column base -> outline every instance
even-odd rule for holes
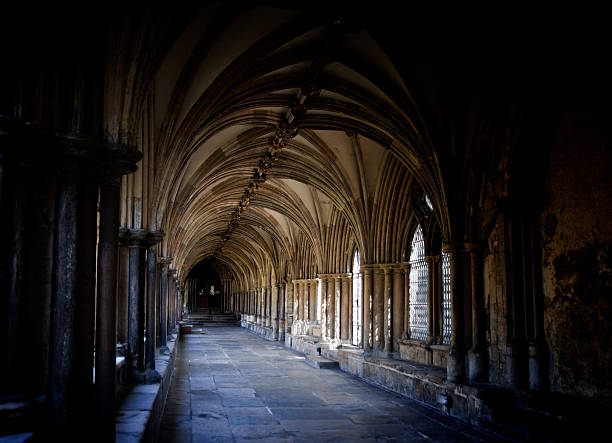
[[[160,383],[162,378],[161,376],[156,370],[152,369],[147,369],[144,374],[145,382],[147,384],[151,384]]]
[[[159,354],[166,355],[168,355],[170,352],[169,348],[166,346],[161,346],[159,349]]]
[[[485,381],[484,378],[485,373],[484,368],[485,357],[483,355],[479,350],[470,350],[468,353],[468,381],[471,383],[476,383]]]
[[[448,360],[447,365],[447,380],[452,383],[462,383],[465,379],[465,359],[463,353],[459,350],[455,348],[451,348],[449,352]]]

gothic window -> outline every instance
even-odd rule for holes
[[[362,287],[360,271],[360,256],[357,250],[354,255],[352,271],[353,281],[353,288],[352,301],[353,305],[352,316],[352,344],[357,345],[361,345],[361,309]]]
[[[428,337],[428,266],[425,257],[424,243],[422,230],[420,224],[416,230],[412,242],[410,260],[410,339],[425,341]]]
[[[451,328],[450,296],[450,272],[449,255],[443,252],[442,255],[442,317],[442,327],[443,325],[442,338],[443,344],[450,344]]]

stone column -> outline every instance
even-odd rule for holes
[[[437,270],[434,256],[426,256],[425,258],[428,268],[428,299],[427,310],[428,324],[427,322],[428,330],[428,343],[435,343],[436,329],[436,314],[435,316],[437,302],[436,297],[436,284]]]
[[[177,288],[175,274],[176,276],[176,270],[172,268],[169,268],[168,273],[168,335],[174,330],[175,324],[175,304],[176,294]]]
[[[326,275],[322,278],[324,278],[325,282],[327,305],[327,337],[332,341],[336,336],[336,286],[334,282],[334,278],[329,276],[330,275]]]
[[[305,289],[305,281],[301,279],[298,283],[299,303],[298,301],[299,311],[299,320],[306,320],[305,315],[307,312],[305,304],[305,299],[304,295]]]
[[[393,338],[393,324],[392,322],[394,313],[393,310],[393,270],[390,264],[383,266],[384,278],[384,307],[383,311],[384,333],[384,351],[388,354],[392,352],[394,347],[392,342]]]
[[[96,330],[95,375],[95,391],[97,432],[107,440],[113,441],[115,435],[115,397],[116,385],[115,381],[116,365],[116,304],[119,232],[119,213],[120,183],[115,179],[109,179],[100,188],[100,208],[97,283]]]
[[[450,349],[448,358],[447,373],[447,380],[453,383],[460,383],[464,381],[465,377],[465,362],[464,347],[463,326],[464,322],[463,317],[464,314],[463,309],[464,300],[463,262],[462,257],[463,249],[463,245],[459,243],[448,243],[443,245],[443,250],[449,255],[450,275],[451,313],[451,332]]]
[[[279,318],[278,322],[279,324],[278,329],[279,333],[278,340],[280,341],[284,341],[285,337],[286,310],[286,289],[285,291],[286,284],[282,283],[277,286],[278,295],[279,299],[279,308],[278,310],[279,314]]]
[[[265,323],[266,328],[272,329],[272,300],[271,302],[272,294],[272,287],[265,287],[264,290],[265,297],[264,301]]]
[[[294,313],[293,306],[294,308],[293,291],[293,283],[287,282],[285,285],[286,298],[285,303],[285,339],[287,339],[287,335],[291,333],[291,329],[293,322],[294,317]]]
[[[403,321],[403,325],[402,334],[403,338],[410,338],[410,275],[411,267],[410,263],[402,263],[401,267],[403,272],[404,278],[404,300]]]
[[[134,229],[129,231],[130,251],[130,270],[128,308],[128,362],[130,369],[130,375],[134,381],[143,381],[145,366],[144,332],[145,328],[145,267],[146,269],[145,256],[149,232],[142,229]]]
[[[93,388],[94,304],[96,264],[96,206],[98,198],[98,188],[84,172],[75,167],[58,180],[56,224],[54,298],[52,314],[52,337],[51,356],[50,401],[53,425],[58,434],[75,434],[89,427],[93,420]]]
[[[293,280],[293,299],[294,303],[293,308],[294,315],[293,322],[297,321],[295,320],[300,320],[300,308],[301,304],[299,298],[300,293],[299,282],[298,280]],[[292,329],[292,333],[293,335],[293,331]]]
[[[117,296],[117,341],[124,346],[124,350],[127,349],[128,333],[128,314],[129,280],[129,237],[125,234],[126,230],[123,228],[119,228],[119,239],[120,243],[119,252],[119,270]]]
[[[373,291],[372,300],[373,320],[373,324],[372,328],[373,332],[373,349],[376,351],[383,351],[385,346],[384,333],[384,328],[385,282],[385,273],[383,268],[379,265],[375,265],[373,271]]]
[[[317,322],[317,312],[318,308],[317,295],[318,290],[317,283],[318,283],[316,279],[311,279],[309,283],[310,283],[309,290],[309,317],[312,323]]]
[[[392,352],[399,352],[399,340],[401,339],[404,332],[405,298],[404,289],[405,291],[404,276],[404,271],[399,263],[393,269],[393,300],[392,323]]]
[[[156,311],[157,255],[153,246],[162,240],[163,234],[159,232],[150,232],[147,239],[147,261],[146,314],[146,337],[145,360],[145,378],[147,383],[156,383],[160,381],[160,377],[155,368],[156,323],[157,323]]]
[[[487,358],[484,345],[485,341],[483,336],[485,320],[484,303],[484,295],[482,271],[483,267],[480,253],[477,249],[475,244],[469,244],[465,246],[468,251],[470,259],[471,278],[472,318],[472,347],[468,353],[468,381],[471,383],[484,382],[486,374],[486,364]]]
[[[373,345],[372,322],[372,298],[373,286],[372,269],[371,265],[361,265],[360,271],[362,278],[363,291],[362,314],[362,345],[365,350],[372,350]]]
[[[168,267],[172,260],[172,257],[159,257],[158,261],[160,269],[159,294],[158,303],[159,301],[159,310],[160,314],[158,319],[160,332],[160,353],[168,353],[167,341],[168,329],[167,330],[168,322]]]
[[[273,284],[270,289],[271,294],[270,299],[271,320],[272,334],[272,340],[279,340],[279,312],[278,308],[279,300],[279,285]]]
[[[351,303],[351,297],[350,286],[351,280],[348,274],[341,274],[338,280],[341,284],[340,307],[340,338],[343,343],[350,343],[351,319],[350,313]]]

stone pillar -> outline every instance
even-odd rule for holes
[[[360,272],[362,276],[363,293],[362,312],[362,345],[365,350],[372,350],[373,345],[372,322],[372,298],[373,286],[372,269],[371,265],[361,265]]]
[[[338,280],[341,284],[340,305],[340,338],[343,343],[350,343],[351,319],[350,313],[351,303],[351,295],[350,286],[351,280],[348,274],[342,274]]]
[[[293,292],[294,310],[293,308],[294,316],[293,321],[300,320],[300,308],[301,304],[299,298],[300,298],[300,294],[299,281],[297,280],[293,280]],[[292,329],[292,333],[293,335],[293,331]]]
[[[306,283],[303,279],[298,282],[299,294],[299,319],[303,321],[304,320],[306,319],[305,314],[307,314],[306,305],[305,307],[306,302],[305,297],[305,287]]]
[[[393,299],[392,322],[392,341],[391,343],[392,347],[391,352],[399,352],[399,340],[401,339],[404,332],[405,300],[405,296],[404,292],[405,288],[404,279],[404,271],[399,263],[393,269]]]
[[[372,329],[373,333],[373,349],[376,351],[383,351],[385,346],[384,333],[384,326],[385,284],[385,273],[383,268],[379,265],[375,265],[373,269],[373,290],[372,299],[373,321]]]
[[[168,273],[168,335],[174,330],[175,324],[175,303],[177,287],[176,286],[176,280],[175,276],[176,274],[176,270],[172,268],[169,268]]]
[[[472,312],[472,346],[468,353],[468,381],[471,383],[484,382],[486,377],[486,364],[487,358],[484,345],[485,341],[483,336],[485,323],[484,300],[484,295],[482,271],[483,267],[480,254],[475,244],[467,244],[467,249],[470,257]]]
[[[167,346],[168,324],[168,267],[172,260],[170,257],[159,257],[160,276],[159,287],[159,296],[158,300],[159,306],[159,312],[160,314],[158,319],[160,332],[160,353],[169,353],[169,350]]]
[[[436,285],[437,269],[435,265],[435,256],[426,256],[425,258],[428,268],[428,299],[427,310],[428,324],[427,322],[428,330],[428,343],[435,343],[436,329],[436,314],[435,316],[437,302],[436,291]]]
[[[310,283],[309,290],[309,318],[313,323],[317,321],[318,302],[317,300],[318,296],[317,292],[318,292],[317,279],[311,279],[309,283]]]
[[[150,232],[147,241],[148,250],[147,251],[147,261],[146,314],[146,337],[145,360],[145,378],[147,383],[156,383],[160,381],[160,377],[155,368],[156,322],[157,324],[156,309],[156,299],[157,267],[157,255],[153,246],[163,239],[163,235],[158,232]]]
[[[291,333],[291,328],[293,324],[294,316],[294,299],[293,294],[294,284],[289,282],[288,281],[285,285],[286,298],[285,305],[285,338],[287,338],[287,335]]]
[[[449,255],[450,275],[451,315],[451,332],[450,349],[448,358],[447,373],[447,380],[453,383],[460,383],[464,381],[465,377],[465,365],[464,344],[463,327],[464,323],[463,314],[464,300],[463,262],[462,258],[463,249],[463,245],[459,243],[448,243],[443,245],[443,250]]]
[[[394,313],[393,312],[393,270],[390,264],[383,266],[384,278],[384,307],[383,312],[384,334],[384,350],[387,354],[393,352],[393,346],[392,342],[393,338],[393,324],[392,322]]]
[[[276,284],[271,286],[270,290],[271,294],[270,299],[271,320],[272,334],[272,340],[279,340],[279,311],[278,307],[279,303],[279,287],[281,286]]]
[[[265,297],[264,301],[265,323],[266,328],[272,329],[272,300],[271,302],[272,296],[272,287],[266,287],[264,290]]]
[[[130,269],[128,311],[128,362],[133,380],[138,381],[143,381],[145,366],[144,332],[145,328],[145,288],[146,268],[145,255],[148,244],[149,231],[141,229],[134,229],[128,231],[130,246]]]
[[[50,401],[53,425],[58,434],[76,434],[90,427],[94,418],[92,398],[93,394],[94,299],[96,267],[96,206],[98,198],[98,188],[85,173],[74,168],[62,176],[58,182],[56,224],[54,298],[52,314],[52,343],[51,356]]]
[[[402,263],[401,267],[402,267],[404,278],[404,300],[403,321],[403,325],[402,334],[403,338],[410,338],[410,275],[411,267],[410,263]]]
[[[119,212],[120,184],[116,179],[105,181],[100,190],[100,207],[97,284],[96,327],[95,383],[96,419],[98,435],[103,436],[103,440],[113,441],[115,435],[115,397],[116,385],[115,381],[116,365],[116,304],[119,232]]]
[[[117,341],[124,346],[124,350],[127,348],[128,334],[128,311],[129,277],[129,243],[125,243],[129,240],[125,233],[125,229],[119,228],[119,241],[120,239],[119,256],[119,270],[117,296]]]
[[[324,286],[325,290],[326,302],[326,315],[327,337],[332,341],[335,337],[335,304],[336,306],[335,297],[336,296],[334,279],[328,275],[324,275],[322,281],[326,281]]]
[[[279,301],[279,306],[278,310],[279,314],[278,325],[278,341],[284,341],[285,337],[286,308],[286,289],[285,291],[286,283],[281,284],[277,285],[277,289]]]

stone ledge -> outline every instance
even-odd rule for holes
[[[325,358],[318,356],[311,355],[307,355],[305,359],[305,363],[312,367],[319,369],[334,369],[339,367],[338,362]]]
[[[161,377],[161,383],[135,385],[127,392],[117,410],[116,419],[116,442],[124,442],[155,441],[158,434],[166,399],[171,384],[177,350],[177,335],[173,334],[168,337],[168,354],[159,354],[156,358],[156,369]]]

